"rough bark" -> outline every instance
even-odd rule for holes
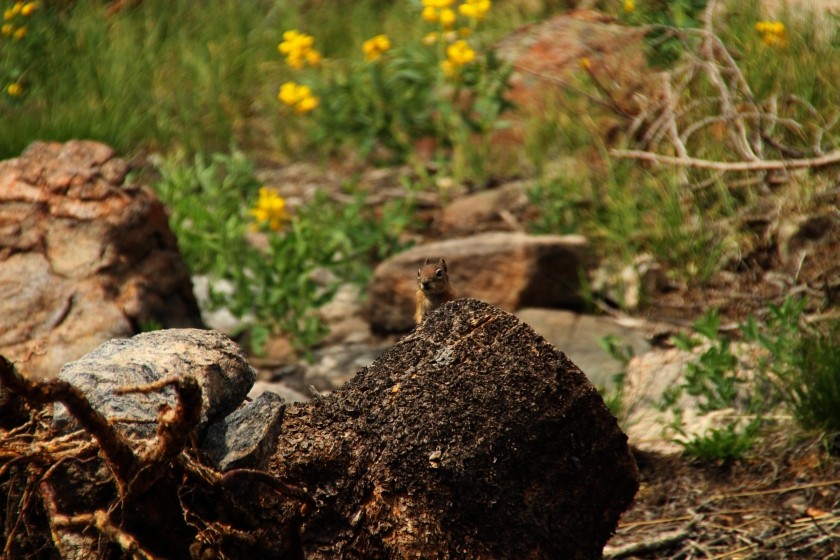
[[[562,353],[513,316],[475,300],[460,300],[444,305],[422,325],[330,397],[288,410],[271,468],[275,475],[307,488],[319,505],[305,521],[302,541],[307,558],[597,558],[637,489],[638,473],[623,433],[586,376]]]

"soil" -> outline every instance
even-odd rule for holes
[[[727,465],[717,465],[692,461],[680,456],[662,456],[635,452],[642,479],[634,504],[624,513],[617,532],[605,550],[604,558],[687,559],[827,559],[840,557],[840,457],[830,454],[819,437],[792,441],[777,433],[776,441],[768,444],[753,457]]]

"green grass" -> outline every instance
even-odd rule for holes
[[[428,30],[419,22],[420,1],[362,0],[350,3],[326,0],[305,3],[276,0],[218,0],[200,5],[184,0],[144,0],[109,17],[102,2],[45,3],[32,15],[30,35],[18,43],[0,42],[0,80],[22,79],[27,91],[19,99],[0,94],[0,158],[17,156],[33,140],[99,139],[127,155],[154,152],[183,155],[163,173],[176,177],[166,198],[175,216],[189,207],[190,197],[205,197],[207,209],[222,205],[226,211],[203,217],[191,215],[193,225],[206,218],[200,235],[176,225],[184,254],[196,271],[230,271],[231,265],[215,248],[241,236],[257,186],[240,168],[264,158],[279,160],[358,157],[364,147],[356,128],[346,133],[347,141],[334,143],[311,122],[284,111],[277,99],[278,85],[297,77],[276,50],[284,30],[295,28],[315,36],[317,48],[328,60],[321,70],[333,81],[354,70],[361,57],[360,42],[383,31],[395,39],[395,57],[411,54],[404,45],[418,40]],[[674,280],[703,283],[745,244],[750,232],[737,229],[737,217],[769,196],[755,188],[734,188],[733,181],[745,178],[737,173],[714,177],[707,171],[690,171],[683,175],[666,166],[650,166],[609,156],[610,148],[632,146],[624,121],[591,99],[599,94],[582,71],[572,79],[576,89],[561,91],[540,110],[524,116],[522,145],[506,145],[500,158],[463,118],[450,120],[442,141],[461,146],[451,151],[451,166],[438,168],[476,186],[503,175],[535,178],[532,198],[542,214],[528,228],[539,233],[581,233],[588,236],[601,259],[628,263],[641,252],[652,254]],[[741,70],[759,104],[776,98],[779,116],[803,122],[803,129],[789,128],[779,137],[788,145],[809,151],[816,127],[824,126],[823,151],[837,148],[836,101],[840,96],[840,41],[803,14],[782,14],[790,40],[786,50],[763,45],[754,27],[759,18],[758,2],[731,2],[716,22],[716,28]],[[394,232],[402,231],[411,218],[411,205],[368,210],[362,195],[346,207],[320,199],[318,211],[346,229],[329,228],[331,247],[359,246],[365,258],[344,258],[340,277],[362,282],[366,268],[399,248]],[[417,107],[404,99],[405,88],[379,88],[380,98],[370,93],[379,86],[371,78],[354,92],[378,110],[373,116],[393,128],[393,137],[405,132],[407,116],[439,118],[445,105]],[[546,13],[529,13],[516,2],[497,2],[483,25],[483,43],[490,44],[516,27]],[[783,213],[805,204],[820,184],[829,189],[834,182],[798,174],[790,188],[774,194]],[[693,156],[723,160],[732,150],[710,126],[699,131],[687,145]],[[707,116],[715,91],[708,80],[697,79],[683,103],[690,120]],[[303,226],[318,216],[301,217],[297,251],[313,251],[303,269],[323,260],[317,251],[316,232]],[[669,0],[666,22],[690,25],[701,2]],[[230,150],[238,145],[248,156],[227,155],[226,171],[208,170],[217,159],[200,155]],[[651,23],[641,11],[626,17],[617,3],[605,6],[633,24]],[[495,121],[498,108],[491,96],[473,107]],[[410,156],[416,138],[407,134],[398,148]],[[347,100],[324,99],[321,106],[331,110]],[[673,46],[679,55],[691,49],[690,40]],[[770,147],[766,157],[780,157]]]
[[[278,86],[292,76],[276,49],[284,30],[298,28],[316,35],[319,49],[331,59],[361,58],[361,41],[384,31],[403,40],[417,40],[424,32],[418,24],[419,8],[414,3],[365,0],[344,5],[329,1],[307,3],[261,0],[250,2],[226,0],[204,3],[199,10],[188,0],[147,0],[108,16],[105,3],[75,2],[60,6],[46,4],[32,15],[29,36],[19,43],[1,42],[0,73],[3,88],[22,71],[27,91],[20,99],[0,98],[0,158],[14,157],[35,139],[63,141],[74,137],[103,140],[123,153],[185,150],[190,153],[222,151],[232,144],[278,159],[308,155],[301,149],[315,150],[297,124],[282,114],[276,98]],[[524,19],[497,17],[490,26],[490,36],[499,36]]]

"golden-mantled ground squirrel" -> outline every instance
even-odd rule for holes
[[[418,289],[416,293],[415,323],[421,324],[431,311],[440,307],[443,303],[454,300],[455,296],[450,286],[446,262],[441,257],[436,264],[430,264],[427,257],[423,267],[418,270]]]

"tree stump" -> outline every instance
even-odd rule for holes
[[[301,541],[306,558],[538,558],[597,559],[638,488],[638,472],[624,435],[593,385],[567,357],[515,317],[479,301],[466,299],[448,303],[330,397],[288,409],[270,471],[277,477],[307,489],[318,505],[304,518]]]

